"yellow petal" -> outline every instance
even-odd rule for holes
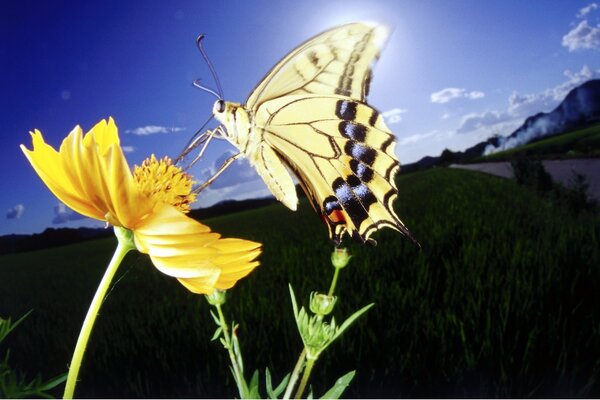
[[[161,272],[174,277],[194,277],[210,275],[215,280],[220,272],[211,261],[218,256],[218,250],[207,246],[219,239],[219,234],[210,232],[209,228],[178,211],[172,206],[158,203],[152,213],[140,223],[134,231],[134,235],[136,246],[140,252],[149,254],[154,264]]]
[[[63,141],[58,152],[45,143],[41,133],[37,130],[32,133],[33,150],[28,150],[22,144],[21,148],[39,176],[54,194],[65,204],[81,214],[104,221],[108,212],[111,216],[111,221],[130,229],[146,214],[150,211],[153,205],[142,196],[135,186],[132,175],[119,144],[117,129],[112,118],[107,122],[102,120],[83,137],[81,128],[77,126]]]
[[[156,268],[166,274],[177,278],[186,288],[195,293],[210,293],[216,288],[230,288],[240,279],[247,275],[259,264],[255,259],[260,253],[260,244],[240,239],[221,239],[219,234],[211,232],[208,227],[188,217],[172,206],[164,204],[157,204],[153,212],[144,219],[134,231],[135,242],[139,251],[149,254]]]

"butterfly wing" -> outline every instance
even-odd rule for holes
[[[365,101],[368,94],[372,63],[377,59],[389,32],[387,27],[371,25],[364,23],[353,23],[334,28],[320,34],[300,45],[279,62],[263,79],[252,92],[246,103],[246,109],[256,109],[264,102],[280,97],[300,94],[341,95],[355,99]]]
[[[259,107],[255,115],[255,125],[262,135],[264,142],[270,146],[284,163],[296,174],[312,205],[328,225],[330,237],[334,242],[339,243],[344,232],[348,231],[355,240],[366,242],[374,231],[384,226],[398,230],[412,239],[411,234],[394,212],[392,205],[397,195],[394,177],[399,169],[399,163],[394,153],[395,137],[388,129],[378,111],[366,104],[343,96],[295,95],[270,100]]]

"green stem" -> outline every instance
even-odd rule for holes
[[[306,348],[304,348],[299,357],[291,376],[283,398],[285,400],[289,399],[291,395],[297,381],[303,364],[307,353]]]
[[[248,398],[248,389],[239,366],[235,355],[233,351],[233,344],[223,312],[220,304],[214,305],[217,309],[222,330],[228,352],[234,373],[234,378],[235,378],[239,393],[241,398],[244,399]]]
[[[77,379],[84,353],[98,313],[111,282],[117,269],[127,252],[132,249],[131,244],[119,242],[119,243],[99,285],[91,303],[82,326],[74,351],[69,370],[63,398],[66,399],[72,399],[74,394]]]
[[[316,359],[309,358],[307,361],[306,366],[303,373],[302,379],[297,392],[296,391],[295,399],[300,399],[305,389],[314,365],[316,360]]]
[[[331,284],[328,294],[328,296],[332,296],[334,292],[337,282],[339,274],[339,272],[341,268],[334,268],[334,273]]]

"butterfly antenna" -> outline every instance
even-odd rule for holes
[[[197,39],[197,46],[202,55],[206,62],[209,68],[217,86],[218,95],[220,100],[224,98],[222,88],[214,67],[202,45],[202,39],[204,38],[204,34],[200,34]]]
[[[200,79],[196,79],[193,83],[193,85],[197,88],[205,91],[213,95],[218,99],[220,100],[224,99],[221,96],[211,89],[207,87],[202,85]]]

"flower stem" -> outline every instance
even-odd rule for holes
[[[72,399],[74,394],[76,383],[82,360],[93,326],[107,291],[117,269],[127,252],[132,249],[131,244],[119,242],[119,243],[99,285],[89,308],[82,326],[74,351],[69,370],[63,398],[66,399]]]
[[[304,391],[311,373],[313,367],[315,363],[316,359],[309,358],[307,361],[306,366],[303,373],[302,379],[299,386],[297,393],[296,391],[295,399],[300,399]]]
[[[295,366],[287,386],[286,391],[282,399],[289,399],[291,395],[297,381],[304,361],[307,353],[306,348],[304,348]]]
[[[332,296],[334,292],[337,282],[339,274],[340,268],[334,268],[334,273],[330,287],[328,294],[328,296]]]
[[[244,399],[248,398],[248,389],[242,374],[240,366],[238,365],[236,357],[233,350],[233,343],[231,337],[229,333],[228,326],[226,321],[220,304],[216,304],[215,306],[217,309],[222,330],[227,349],[230,357],[231,362],[235,380],[238,387],[240,398]]]

